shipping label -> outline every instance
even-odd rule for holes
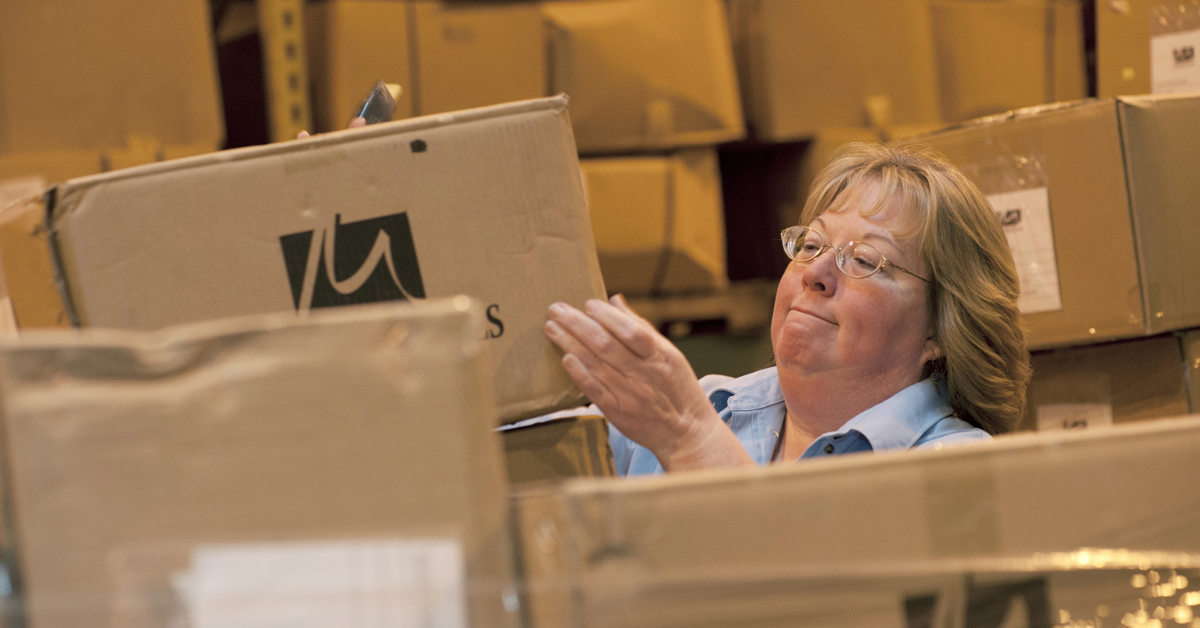
[[[1091,428],[1102,426],[1109,426],[1113,424],[1112,408],[1110,404],[1102,403],[1064,403],[1055,404],[1038,405],[1036,410],[1038,431],[1055,431],[1059,430]]]
[[[246,628],[266,626],[286,626],[290,628],[323,628],[336,625],[346,628],[466,628],[464,565],[460,543],[450,538],[425,539],[254,543],[200,546],[193,551],[191,569],[175,578],[193,628]]]
[[[1200,29],[1155,36],[1151,38],[1151,76],[1152,94],[1163,94],[1186,93],[1200,91],[1200,64],[1195,56],[1200,48]]]
[[[1062,305],[1059,280],[1050,214],[1048,187],[1033,188],[989,195],[987,199],[1000,219],[1013,255],[1020,281],[1019,309],[1024,314],[1062,310]]]

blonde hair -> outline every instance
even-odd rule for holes
[[[1019,282],[1011,252],[997,216],[977,187],[935,150],[914,143],[891,147],[876,143],[855,143],[844,146],[816,177],[801,216],[801,224],[808,224],[832,206],[844,192],[870,180],[881,185],[876,206],[860,210],[863,215],[875,215],[898,193],[906,210],[907,222],[901,226],[900,237],[917,236],[923,258],[931,275],[928,303],[943,356],[926,364],[925,375],[934,377],[957,416],[995,435],[1012,431],[1023,417],[1030,369],[1018,307]]]

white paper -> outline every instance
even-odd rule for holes
[[[1048,191],[1046,187],[1035,188],[991,195],[986,196],[1001,221],[1013,255],[1020,281],[1019,309],[1024,314],[1062,310],[1062,305],[1050,213]]]
[[[1200,62],[1196,58],[1200,50],[1200,29],[1155,36],[1150,39],[1152,93],[1157,94],[1187,93],[1200,91]]]
[[[261,543],[199,546],[193,552],[191,569],[175,579],[187,604],[191,628],[412,628],[466,628],[464,571],[461,547],[455,539],[427,539]]]
[[[1055,404],[1039,405],[1036,410],[1038,427],[1038,431],[1050,431],[1072,429],[1094,428],[1100,426],[1111,426],[1113,422],[1111,405],[1096,403],[1080,403],[1076,404]]]

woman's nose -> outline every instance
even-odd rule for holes
[[[807,288],[815,292],[832,296],[836,290],[840,272],[836,265],[836,251],[828,249],[816,258],[804,264],[804,283]]]

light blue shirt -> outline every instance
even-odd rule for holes
[[[902,390],[886,400],[852,418],[838,430],[821,435],[801,454],[801,459],[858,452],[930,447],[990,440],[990,434],[956,417],[932,380],[926,379]],[[758,465],[769,465],[786,413],[783,396],[774,366],[736,379],[725,376],[707,376],[699,380],[715,409]],[[663,468],[653,453],[626,437],[609,424],[610,440],[618,475],[637,475],[663,473]]]

